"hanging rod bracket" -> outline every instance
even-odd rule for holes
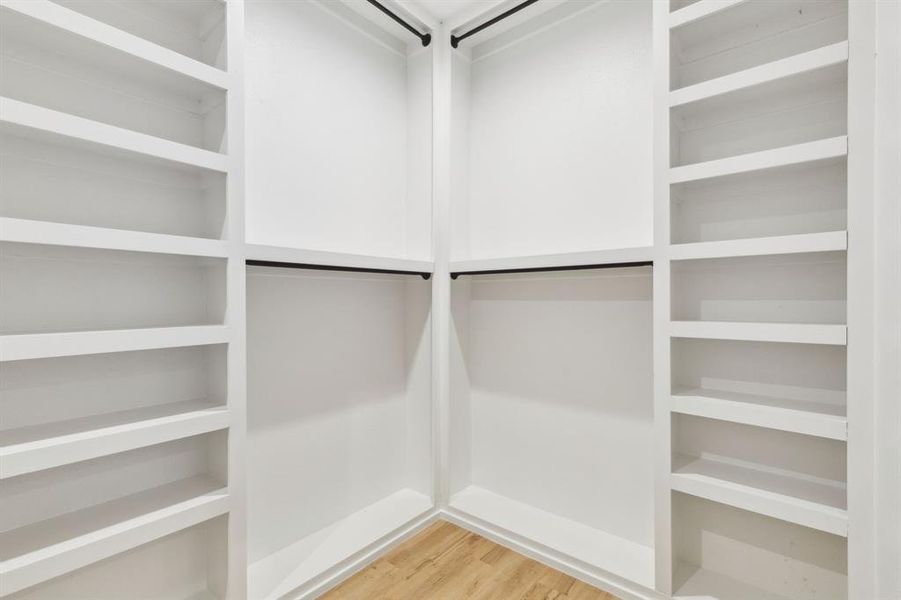
[[[528,273],[549,272],[622,268],[629,268],[649,266],[653,266],[653,261],[637,261],[635,262],[609,263],[582,265],[572,265],[541,267],[530,267],[503,269],[470,271],[451,272],[450,277],[454,280],[463,275],[486,275]]]
[[[460,35],[451,34],[450,39],[451,47],[458,48],[460,42],[469,37],[507,18],[529,6],[539,1],[537,0],[526,0],[480,25]]]
[[[427,272],[385,269],[314,264],[245,259],[245,265],[249,266],[301,269],[306,270],[319,270],[343,272],[375,273],[382,274],[407,275],[416,275],[421,277],[425,280],[429,280],[432,274]]]
[[[414,27],[395,13],[376,0],[367,0],[370,4],[374,6],[408,31],[419,38],[423,47],[427,47],[431,43],[432,37],[430,33],[421,33]]]

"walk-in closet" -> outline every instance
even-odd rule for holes
[[[0,598],[7,600],[310,600],[322,596],[364,600],[612,598],[619,600],[901,600],[901,116],[901,3],[896,0],[0,0]]]

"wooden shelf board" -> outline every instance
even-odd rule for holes
[[[194,401],[174,403],[4,431],[0,432],[0,480],[11,477],[189,437],[227,428],[229,424],[229,414],[225,406]]]
[[[1,594],[5,596],[139,546],[228,512],[228,493],[219,483],[205,477],[195,477],[5,532],[0,533],[0,578],[3,582]]]
[[[593,265],[611,265],[621,263],[631,263],[653,261],[653,247],[631,247],[579,252],[538,255],[476,259],[451,261],[449,269],[452,273],[468,272],[501,271],[515,269],[538,269]]]
[[[847,251],[847,231],[842,231],[730,240],[678,244],[670,245],[669,250],[670,260],[687,260],[717,258],[775,255],[839,251]]]
[[[781,167],[791,165],[830,159],[847,155],[847,135],[789,146],[676,167],[670,168],[670,183],[674,184]]]
[[[734,73],[671,91],[669,95],[670,108],[674,108],[776,81],[797,76],[847,62],[848,58],[848,41],[837,43]]]
[[[31,220],[0,217],[0,241],[61,246],[180,255],[224,258],[228,256],[227,242],[220,240],[134,231]]]
[[[43,333],[0,336],[0,362],[68,356],[207,345],[226,343],[231,339],[229,326],[218,325],[157,328],[88,331],[57,333]]]
[[[728,340],[835,345],[847,345],[847,325],[819,324],[737,322],[715,321],[670,321],[670,336],[677,338],[714,339]]]
[[[60,36],[76,36],[100,45],[106,50],[116,52],[215,88],[226,90],[229,85],[229,74],[224,71],[89,17],[48,0],[4,0],[3,9],[13,14],[28,18],[45,25],[44,35],[52,38],[42,42],[49,47],[60,47]]]
[[[229,159],[227,155],[179,143],[31,104],[6,97],[0,97],[0,123],[4,129],[23,136],[44,139],[48,136],[94,147],[99,146],[107,149],[132,155],[136,154],[173,163],[220,172],[227,172]]]
[[[846,503],[847,490],[845,484],[838,482],[828,482],[765,469],[755,466],[711,457],[701,458],[678,456],[674,457],[671,484],[673,490],[841,536],[847,536],[848,526]]]
[[[700,20],[748,1],[749,0],[700,0],[682,8],[671,12],[669,16],[669,24],[671,30]]]
[[[292,593],[300,594],[300,588],[312,586],[334,567],[362,553],[399,529],[432,511],[434,505],[428,496],[410,489],[403,489],[323,529],[313,533],[289,546],[251,564],[248,571],[249,597],[259,600],[273,600]]]
[[[823,403],[708,389],[692,389],[674,393],[671,397],[671,410],[676,413],[696,416],[838,440],[847,440],[847,420],[843,406]]]
[[[470,486],[452,496],[449,506],[454,510],[500,528],[513,535],[539,544],[553,551],[574,559],[598,569],[650,589],[654,588],[654,549],[511,499],[477,486]]]
[[[434,265],[432,261],[369,255],[364,255],[256,244],[245,244],[245,255],[248,260],[330,266],[346,268],[378,269],[430,273],[434,272]]]

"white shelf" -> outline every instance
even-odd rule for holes
[[[430,261],[388,257],[342,253],[256,244],[245,244],[245,259],[252,260],[292,264],[302,264],[322,266],[331,266],[343,268],[353,268],[424,273],[432,273],[434,269],[434,263]]]
[[[19,135],[59,136],[75,142],[102,146],[119,151],[138,154],[180,164],[227,173],[229,156],[76,116],[5,97],[0,97],[0,123],[5,128],[13,128]]]
[[[687,338],[794,343],[834,345],[847,345],[847,325],[782,323],[736,322],[717,321],[670,321],[670,337]]]
[[[708,418],[838,440],[847,440],[847,419],[841,406],[815,402],[708,389],[693,389],[674,393],[671,397],[671,410],[676,413]]]
[[[792,600],[789,598],[768,592],[708,569],[703,569],[680,561],[675,568],[675,580],[682,583],[673,596],[673,600]]]
[[[228,409],[224,406],[197,402],[181,402],[162,405],[0,432],[0,479],[7,478],[171,441],[227,428],[229,423]]]
[[[700,0],[685,7],[671,12],[669,16],[669,24],[671,30],[705,18],[748,1],[749,0]]]
[[[228,343],[230,336],[230,328],[222,325],[135,329],[7,335],[0,336],[0,362],[44,358],[117,352],[206,345]]]
[[[847,232],[843,231],[830,232],[718,241],[678,244],[670,245],[669,253],[671,260],[684,260],[793,254],[839,251],[847,251]]]
[[[0,596],[5,596],[139,546],[228,512],[228,493],[221,485],[205,477],[197,477],[160,487],[9,531],[0,533],[0,578],[2,585]]]
[[[450,266],[450,272],[454,273],[469,272],[484,272],[529,269],[547,269],[593,265],[609,265],[625,263],[647,262],[653,260],[653,247],[632,247],[602,250],[555,254],[451,261]]]
[[[786,166],[847,156],[847,135],[832,138],[725,158],[699,163],[670,168],[670,183],[674,184]]]
[[[403,489],[287,547],[251,564],[248,571],[249,597],[258,600],[272,600],[283,597],[293,592],[300,593],[298,588],[315,583],[316,579],[335,567],[363,552],[412,522],[427,515],[433,508],[431,499],[424,494],[408,489]]]
[[[227,242],[220,240],[142,232],[21,219],[0,217],[0,241],[101,249],[209,257],[228,257]]]
[[[671,91],[669,95],[670,107],[676,107],[782,79],[796,76],[847,62],[848,58],[848,42],[845,41],[776,61],[686,87]]]
[[[141,60],[196,80],[223,90],[228,88],[229,78],[227,72],[168,49],[64,7],[49,0],[4,0],[3,8],[40,22],[61,33],[78,36]],[[46,46],[53,47],[60,45],[51,39]]]
[[[511,499],[476,486],[470,486],[452,496],[450,503],[452,509],[514,535],[537,543],[553,551],[575,559],[601,570],[650,589],[654,588],[654,552],[651,548]]]
[[[749,464],[712,458],[675,457],[671,485],[673,490],[815,529],[841,536],[847,536],[848,524],[846,505],[847,490],[844,483],[804,477],[786,472],[769,471]]]

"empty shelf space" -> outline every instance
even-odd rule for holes
[[[228,155],[207,150],[91,120],[6,97],[0,97],[0,127],[11,129],[18,135],[35,135],[42,139],[46,136],[59,137],[78,143],[84,143],[94,149],[96,145],[130,154],[137,154],[178,164],[221,172],[228,172]]]
[[[287,266],[294,265],[308,265],[351,270],[356,269],[395,272],[424,273],[433,273],[435,263],[431,261],[380,256],[343,253],[306,249],[254,244],[246,244],[245,249],[245,256],[248,261],[257,261],[267,263],[283,263]]]
[[[593,266],[607,266],[614,267],[618,265],[628,266],[653,261],[653,247],[632,247],[580,252],[526,256],[477,259],[452,261],[449,266],[451,274],[467,274],[520,271],[564,270],[568,268],[587,268]]]
[[[653,549],[492,492],[477,486],[469,486],[452,496],[450,506],[452,513],[457,513],[466,518],[473,518],[480,524],[524,540],[527,545],[538,545],[543,548],[580,561],[597,569],[650,589],[654,588],[654,553]]]
[[[228,254],[226,241],[219,240],[133,231],[30,220],[0,217],[0,241],[126,251],[158,253],[191,256],[216,257],[226,257]]]
[[[679,390],[671,396],[671,410],[676,413],[696,416],[839,440],[847,440],[847,420],[844,406],[808,401],[710,389]]]
[[[741,461],[723,460],[714,457],[700,458],[676,456],[670,483],[673,490],[841,536],[847,536],[846,487],[844,483],[797,475],[784,471],[768,470]]]
[[[229,423],[228,409],[224,406],[198,402],[179,402],[174,403],[10,430],[0,432],[0,479],[6,478],[193,436],[227,428]]]
[[[700,0],[687,6],[671,12],[669,18],[670,29],[674,29],[682,26],[705,18],[724,10],[731,8],[749,0]]]
[[[671,91],[669,102],[671,107],[677,107],[737,91],[820,70],[831,66],[845,64],[848,59],[848,41],[837,43],[734,73]]]
[[[847,345],[847,329],[846,325],[818,324],[779,323],[707,321],[670,321],[670,336],[676,338],[713,339],[728,340],[837,345]]]
[[[847,251],[847,232],[843,231],[829,232],[757,238],[678,244],[670,245],[670,259],[675,260],[686,260],[754,256],[759,256],[840,251]]]
[[[10,361],[105,353],[205,345],[227,343],[230,338],[229,326],[219,325],[193,326],[95,331],[9,335],[0,336],[0,362]]]
[[[762,151],[704,162],[670,168],[670,183],[674,184],[731,175],[829,159],[847,155],[847,136],[839,136],[833,138]]]
[[[0,535],[0,576],[4,584],[0,593],[5,596],[112,556],[221,515],[228,511],[228,494],[222,485],[206,477],[194,477],[5,532]]]
[[[99,48],[82,45],[78,47],[91,57],[97,52],[117,52],[203,83],[223,90],[228,88],[228,74],[224,71],[164,47],[48,0],[8,0],[3,3],[3,9],[13,14],[39,22],[42,26],[40,42],[50,47],[71,46],[67,37],[76,36],[103,46]]]
[[[709,569],[705,569],[680,561],[675,568],[675,580],[678,586],[673,596],[673,600],[697,600],[701,598],[715,598],[719,600],[790,600],[788,597],[771,593],[754,586],[742,582]]]
[[[409,489],[403,489],[348,516],[338,522],[312,534],[289,546],[251,564],[248,571],[249,597],[261,600],[277,599],[292,593],[301,595],[317,585],[330,571],[340,568],[344,562],[375,550],[405,532],[406,528],[416,526],[419,520],[426,518],[433,508],[431,499],[422,493]]]

